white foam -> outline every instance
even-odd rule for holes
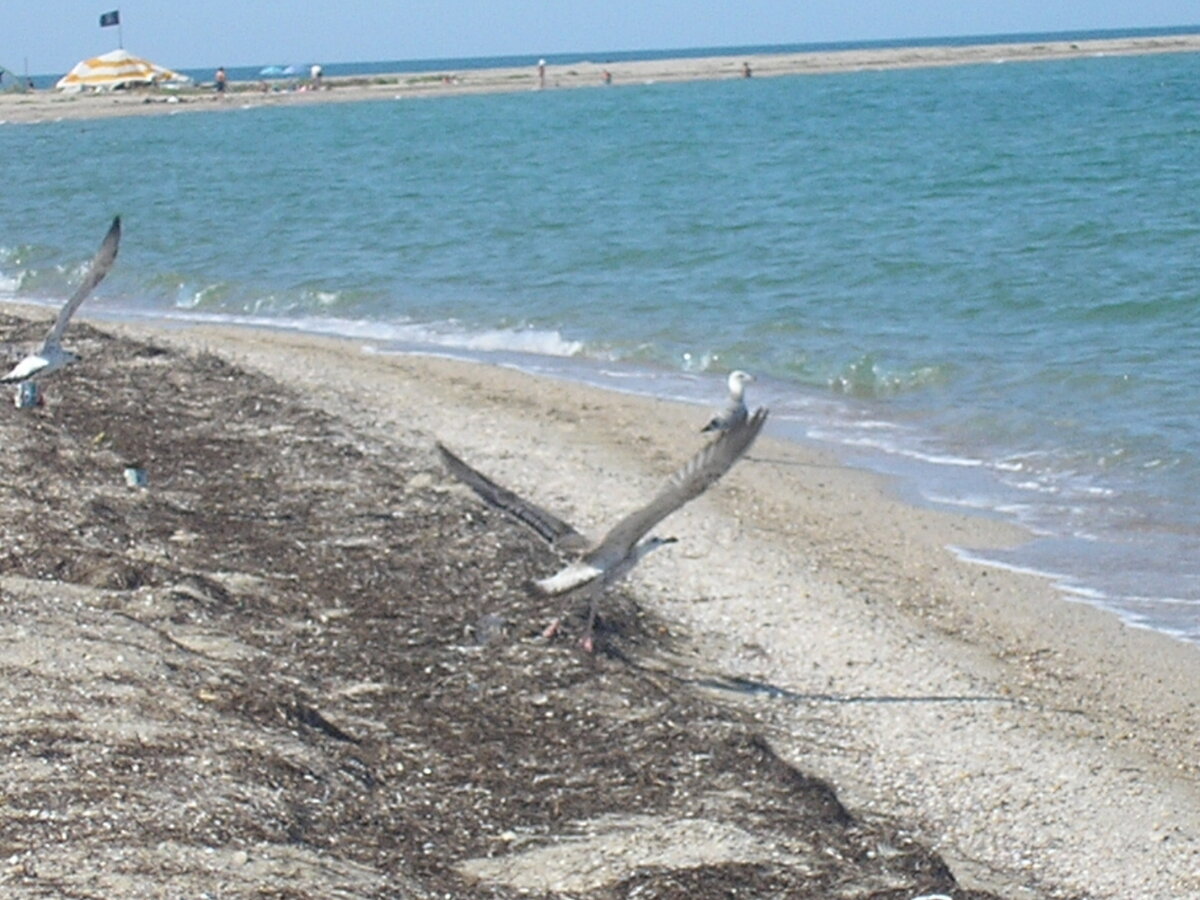
[[[880,420],[861,420],[853,422],[853,427],[857,430],[876,430],[894,432],[903,432],[909,430],[897,423]]]
[[[289,330],[375,341],[434,346],[480,352],[506,351],[556,357],[571,357],[581,354],[584,348],[583,342],[568,340],[557,331],[530,329],[497,329],[481,332],[469,332],[454,322],[429,323],[401,322],[384,322],[323,317],[276,318],[263,316],[204,313],[188,311],[156,312],[143,315],[176,320],[252,326],[280,330]]]
[[[957,545],[946,545],[948,549],[960,560],[967,563],[991,567],[1018,574],[1044,578],[1055,582],[1056,587],[1062,588],[1061,582],[1065,581],[1070,577],[1064,574],[1001,561]]]
[[[1011,484],[1011,486],[1021,490],[1053,495],[1059,493],[1059,489],[1052,485],[1047,485],[1034,481],[1019,481]]]
[[[951,455],[930,453],[910,448],[900,447],[890,443],[870,438],[842,437],[839,442],[848,446],[885,452],[889,454],[936,465],[951,466],[963,468],[981,468],[984,464],[981,460]]]
[[[720,364],[721,358],[719,354],[712,353],[694,354],[690,352],[684,352],[681,357],[682,367],[686,372],[705,372]]]
[[[646,373],[639,370],[630,369],[626,370],[600,369],[600,374],[607,378],[618,380],[627,379],[631,379],[644,380],[648,377]],[[682,377],[691,377],[689,376],[679,376]]]
[[[469,350],[496,351],[512,351],[562,357],[578,356],[584,349],[584,342],[567,340],[557,331],[531,330],[497,330],[461,336],[443,336],[442,339],[454,346],[460,346]]]
[[[995,496],[982,494],[972,494],[954,495],[926,490],[921,493],[928,502],[939,505],[958,507],[966,509],[1000,513],[1013,518],[1020,519],[1035,509],[1033,505],[998,501]]]
[[[1200,609],[1200,600],[1193,598],[1185,598],[1169,596],[1161,597],[1153,597],[1131,596],[1125,598],[1125,602],[1134,603],[1139,603],[1152,606],[1163,606],[1161,605],[1190,607]]]

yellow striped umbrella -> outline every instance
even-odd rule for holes
[[[57,89],[67,92],[76,92],[84,90],[112,90],[139,85],[184,84],[190,82],[190,78],[131,54],[122,48],[100,56],[81,61],[65,76],[56,83]]]

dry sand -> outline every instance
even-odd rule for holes
[[[896,832],[940,853],[961,883],[1010,897],[1171,898],[1200,895],[1200,796],[1196,753],[1200,652],[1166,637],[1126,627],[1107,613],[1062,599],[1044,580],[956,560],[946,545],[977,547],[1018,541],[1023,535],[1004,524],[908,507],[890,496],[884,483],[809,448],[766,438],[718,487],[665,523],[682,542],[650,557],[631,578],[630,593],[673,637],[625,650],[626,659],[692,685],[674,696],[702,697],[751,717],[755,729],[782,758],[812,776],[828,780],[857,820],[900,822]],[[339,428],[409,453],[440,438],[486,472],[588,530],[601,530],[695,449],[705,410],[532,377],[512,370],[446,359],[365,353],[358,343],[288,333],[212,327],[170,329],[125,325],[114,330],[191,353],[204,350],[298,390],[303,404],[337,421]],[[696,825],[695,812],[647,818],[647,808],[622,807],[620,816],[593,820],[593,843],[510,845],[489,860],[463,861],[458,871],[529,890],[528,873],[555,863],[566,880],[588,859],[593,880],[555,883],[576,890],[617,883],[617,874],[656,864],[663,847],[685,847],[681,833],[707,835],[697,852],[747,865],[767,851],[729,823]],[[456,503],[529,554],[525,571],[542,572],[550,564],[531,539],[456,490],[426,461],[426,473]],[[482,578],[507,581],[491,549],[481,548],[477,564]],[[73,394],[65,380],[53,386],[57,410],[69,409]],[[295,439],[284,432],[263,454],[288,453]],[[597,677],[588,659],[577,659],[579,679]],[[912,887],[890,893],[846,893],[851,896],[909,897]],[[12,410],[4,418],[7,433],[24,426]],[[536,614],[517,630],[532,636],[541,622]],[[105,603],[84,593],[79,609]],[[485,615],[485,603],[455,616]]]
[[[1199,35],[960,46],[892,48],[607,63],[602,60],[548,68],[546,86],[551,89],[601,86],[604,70],[611,72],[614,86],[660,82],[741,78],[743,62],[750,62],[754,77],[1062,59],[1090,56],[1200,51]],[[18,123],[205,110],[210,111],[287,105],[536,90],[539,83],[534,64],[527,67],[391,74],[358,78],[329,78],[321,90],[261,91],[257,83],[233,83],[226,98],[218,98],[209,87],[175,91],[143,90],[96,94],[61,94],[56,91],[0,94],[0,123]]]

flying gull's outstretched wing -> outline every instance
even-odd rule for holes
[[[450,473],[469,487],[487,503],[501,510],[530,528],[553,546],[560,550],[583,549],[589,545],[589,541],[572,526],[549,512],[499,485],[467,464],[438,441],[435,445]]]
[[[644,535],[669,515],[697,497],[724,475],[755,441],[767,418],[767,408],[759,408],[752,416],[726,431],[694,456],[672,476],[650,503],[625,517],[610,530],[585,560],[602,569],[611,561],[623,559]]]
[[[48,348],[59,344],[71,317],[83,301],[108,273],[117,255],[121,229],[119,215],[113,221],[97,253],[91,262],[83,280],[74,293],[61,309],[55,322],[47,335],[43,347]]]

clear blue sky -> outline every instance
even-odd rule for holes
[[[396,0],[196,0],[187,3],[176,0],[34,0],[5,4],[0,35],[0,64],[20,73],[45,74],[63,73],[79,60],[117,47],[117,28],[98,28],[100,13],[120,9],[125,48],[170,67],[189,68],[280,63],[335,62],[506,55],[538,55],[561,52],[679,48],[1077,30],[1200,25],[1200,5],[1194,0],[813,0],[458,0],[400,2]]]

